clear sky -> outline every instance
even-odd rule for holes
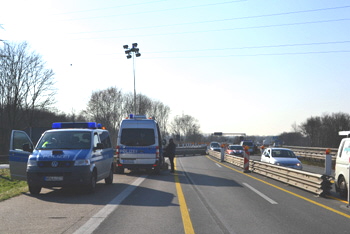
[[[350,0],[255,0],[240,1],[218,0],[51,0],[0,0],[0,23],[4,29],[0,29],[0,39],[12,41],[27,41],[33,50],[42,55],[48,67],[54,69],[57,92],[57,108],[67,113],[78,112],[85,108],[93,91],[116,87],[126,93],[134,91],[132,59],[127,59],[122,45],[137,43],[142,55],[135,59],[136,92],[141,93],[170,107],[172,116],[186,114],[198,119],[202,133],[222,132],[227,133],[245,133],[249,135],[275,135],[292,130],[293,123],[299,125],[311,116],[321,116],[325,113],[350,112],[350,58]]]

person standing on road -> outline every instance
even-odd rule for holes
[[[171,166],[171,173],[175,172],[174,171],[174,162],[176,146],[172,138],[170,139],[169,140],[169,144],[166,146],[165,151],[167,156],[168,156]]]

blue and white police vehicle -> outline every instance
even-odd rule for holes
[[[113,159],[115,152],[111,143],[109,132],[101,127],[101,125],[94,122],[62,122],[62,123],[52,123],[52,129],[44,132],[35,147],[26,133],[22,131],[12,130],[9,158],[11,178],[21,180],[27,180],[29,190],[31,194],[39,194],[43,186],[44,187],[50,188],[55,187],[81,186],[90,192],[94,192],[97,181],[104,179],[106,184],[113,184]]]
[[[117,149],[115,161],[115,168],[117,173],[124,173],[124,169],[135,170],[153,170],[155,174],[159,174],[161,169],[164,165],[163,148],[164,142],[162,140],[161,134],[158,123],[153,118],[147,118],[143,115],[135,115],[131,114],[127,119],[122,120],[118,134],[117,141]]]

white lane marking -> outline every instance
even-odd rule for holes
[[[217,166],[221,168],[222,166],[220,164],[216,163]]]
[[[267,196],[251,186],[249,184],[243,183],[244,185],[259,195],[272,204],[278,204],[278,203]]]
[[[112,212],[118,208],[118,207],[126,197],[127,197],[143,182],[147,176],[142,176],[137,179],[131,184],[122,192],[112,200],[97,213],[93,216],[82,226],[76,231],[73,233],[78,234],[82,234],[93,233],[98,227]]]

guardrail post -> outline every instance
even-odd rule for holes
[[[221,150],[221,162],[224,162],[225,156],[225,148],[222,147]]]
[[[327,149],[326,151],[325,164],[325,169],[324,174],[330,176],[331,176],[332,172],[332,155],[329,153],[331,153],[331,149]]]
[[[247,146],[245,146],[244,151],[244,173],[246,173],[250,172],[249,169],[249,147]]]

